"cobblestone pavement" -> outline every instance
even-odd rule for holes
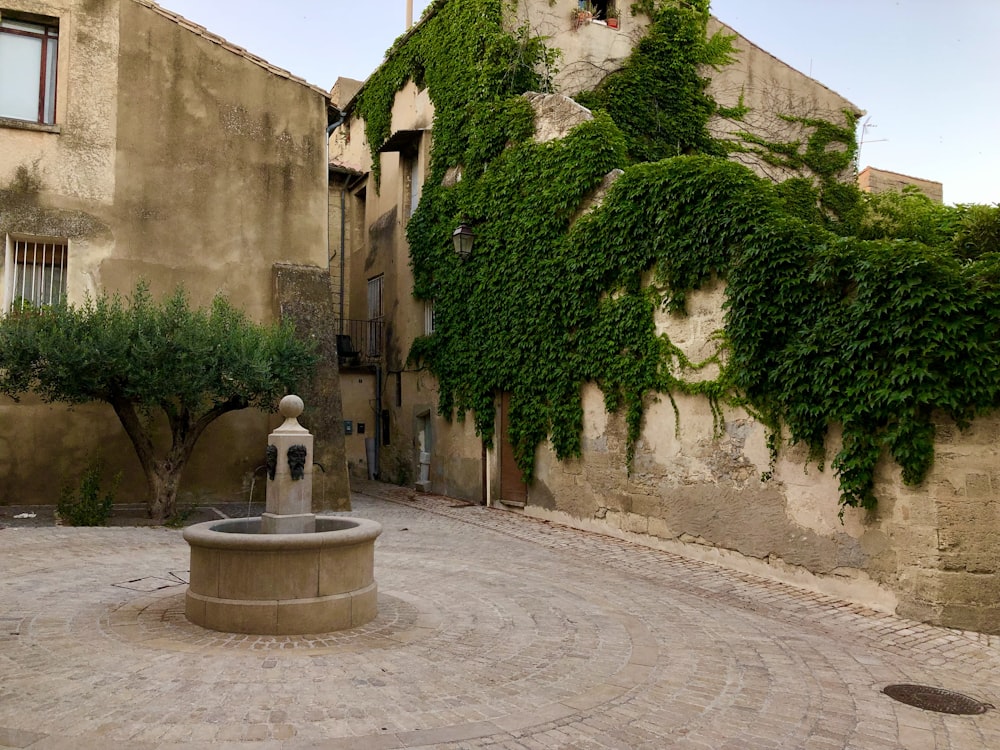
[[[1000,648],[988,638],[927,626],[647,548],[437,496],[416,495],[382,485],[366,484],[354,498],[355,513],[384,524],[375,552],[381,614],[365,627],[334,634],[296,637],[261,637],[217,633],[189,625],[182,614],[188,552],[179,532],[160,528],[7,528],[0,531],[0,747],[43,749],[249,748],[263,750],[437,748],[678,748],[703,750],[889,748],[1000,748],[1000,710],[969,717],[928,712],[893,701],[880,691],[889,683],[916,683],[951,689],[1000,706]]]

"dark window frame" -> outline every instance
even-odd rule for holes
[[[0,33],[37,39],[41,41],[38,104],[36,119],[25,121],[43,125],[54,125],[56,120],[58,79],[58,56],[59,28],[58,19],[39,17],[0,10]],[[51,93],[46,89],[49,73],[50,44],[55,44],[54,64],[56,69],[52,79]],[[32,31],[4,26],[5,21],[37,27],[39,31]],[[48,93],[51,94],[51,118],[47,118],[46,103]],[[0,118],[11,119],[21,119],[9,117],[0,113]]]

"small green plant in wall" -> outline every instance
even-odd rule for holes
[[[437,1],[421,26],[398,42],[385,65],[368,81],[357,102],[375,160],[387,137],[392,97],[408,80],[427,87],[436,107],[431,172],[408,230],[416,297],[435,300],[435,332],[416,341],[410,354],[438,376],[442,415],[472,415],[479,434],[492,441],[497,394],[510,393],[510,435],[520,469],[531,480],[537,447],[548,439],[560,459],[581,454],[582,386],[589,381],[601,387],[608,410],[625,410],[630,460],[650,397],[693,392],[717,405],[740,404],[764,421],[777,451],[782,433],[821,456],[831,425],[840,427],[843,444],[830,462],[839,478],[842,504],[873,507],[875,464],[887,453],[900,465],[905,482],[920,482],[933,462],[934,421],[946,416],[963,425],[1000,402],[1000,261],[995,240],[998,208],[894,207],[864,196],[840,178],[851,173],[855,147],[851,114],[826,119],[777,112],[807,134],[800,140],[770,142],[746,130],[736,143],[713,139],[706,125],[716,115],[738,120],[747,113],[745,105],[722,112],[707,91],[706,71],[727,64],[734,56],[731,38],[707,34],[708,2],[636,2],[629,10],[648,21],[648,31],[620,70],[577,98],[595,114],[559,142],[534,143],[532,110],[520,93],[546,89],[559,52],[514,23],[508,0]],[[658,310],[684,315],[688,294],[715,277],[726,281],[726,310],[719,377],[703,383],[689,377],[694,366],[653,324]],[[797,177],[778,186],[728,159],[735,149],[795,172]],[[476,228],[475,252],[464,262],[451,249],[451,234],[461,222]],[[580,217],[580,208],[612,169],[625,170],[598,208]],[[445,172],[461,165],[463,179],[445,186]]]
[[[59,519],[64,523],[74,526],[104,526],[112,515],[115,495],[122,476],[121,472],[117,473],[108,485],[104,485],[102,478],[103,463],[96,458],[91,461],[75,486],[71,483],[64,484],[56,509]]]

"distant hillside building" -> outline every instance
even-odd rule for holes
[[[889,171],[878,169],[868,166],[858,176],[858,186],[864,192],[877,194],[892,191],[901,191],[908,186],[915,187],[933,201],[937,203],[943,203],[943,186],[941,182],[927,180]]]

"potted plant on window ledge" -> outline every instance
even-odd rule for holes
[[[593,11],[590,2],[581,0],[578,7],[571,11],[571,19],[574,31],[578,29],[585,24],[589,23],[593,18]]]
[[[619,28],[619,11],[614,7],[609,5],[606,11],[606,23],[609,28]]]

